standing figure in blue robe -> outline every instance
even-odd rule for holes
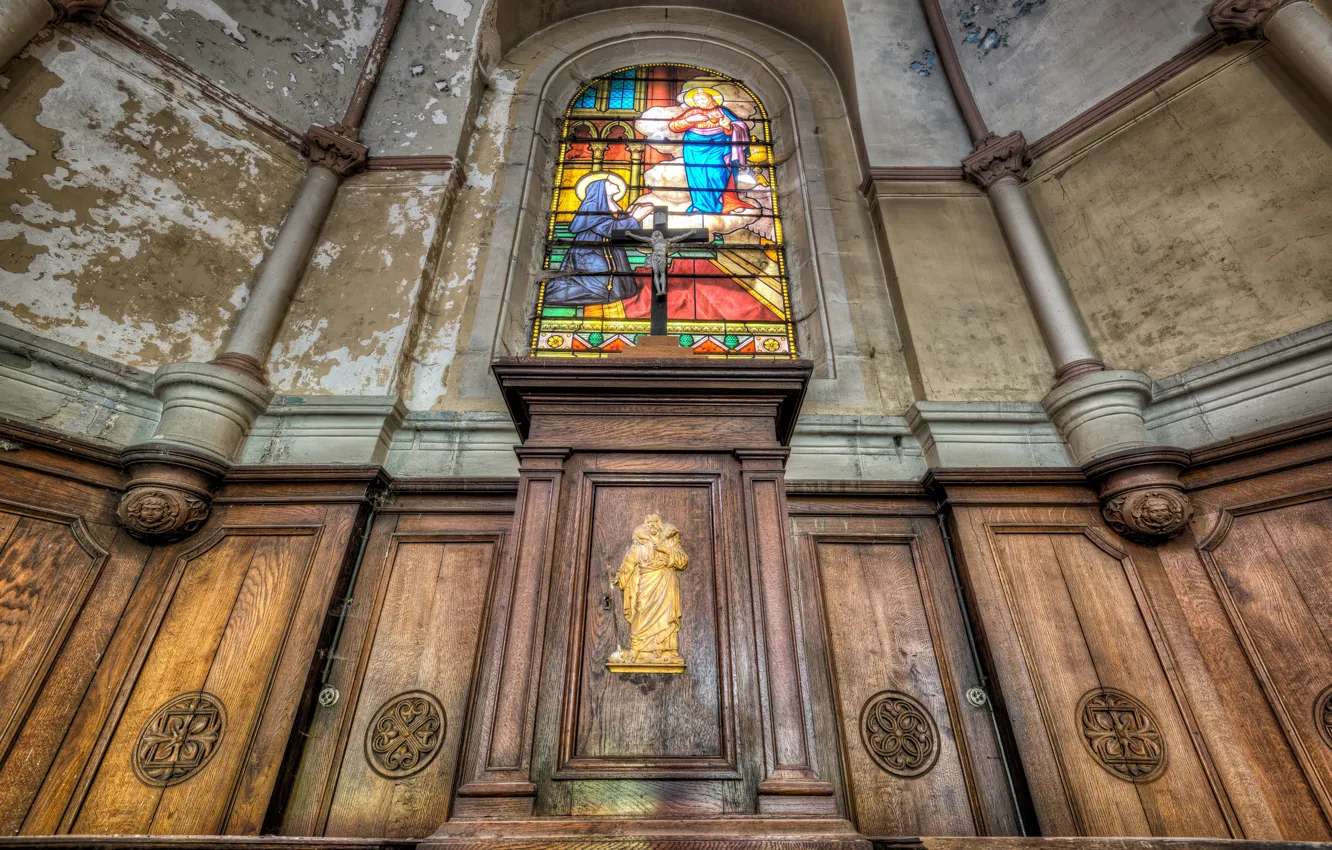
[[[750,136],[747,123],[723,106],[723,96],[715,89],[699,87],[686,92],[683,101],[691,106],[667,125],[672,131],[683,133],[683,159],[692,202],[686,213],[725,215],[757,208],[739,198],[736,189],[736,177],[740,168],[748,164]]]

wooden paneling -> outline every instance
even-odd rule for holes
[[[856,803],[856,823],[865,834],[885,836],[907,834],[959,835],[978,834],[977,815],[965,772],[966,765],[952,721],[957,695],[946,688],[938,666],[943,656],[932,623],[932,599],[911,539],[815,538],[813,547],[823,598],[851,796]],[[877,765],[867,752],[864,708],[877,693],[889,690],[905,693],[926,707],[939,737],[933,732],[935,755],[920,760],[926,772],[910,777],[895,775]]]
[[[826,701],[841,771],[842,790],[859,831],[869,836],[1017,834],[1022,830],[990,706],[968,703],[966,690],[984,683],[967,636],[966,624],[933,508],[918,488],[903,486],[900,493],[876,491],[875,487],[818,489],[815,484],[802,484],[798,495],[791,495],[794,532],[810,597],[811,658],[826,658],[826,676],[815,676],[816,704]],[[918,766],[909,759],[883,768],[871,754],[865,726],[867,705],[887,691],[914,699],[933,725],[935,752]]]
[[[737,778],[728,678],[721,648],[726,645],[726,606],[721,594],[715,548],[720,494],[716,477],[690,483],[660,477],[636,486],[628,479],[617,481],[585,476],[589,535],[576,562],[574,625],[571,630],[568,688],[557,777],[570,779],[613,775],[646,777],[699,772],[708,776]],[[679,576],[682,616],[679,646],[687,666],[682,675],[616,674],[606,669],[606,660],[617,648],[629,646],[629,629],[623,615],[621,591],[609,585],[637,528],[649,513],[677,526],[690,563]]]
[[[480,637],[485,627],[493,575],[513,515],[512,488],[496,501],[441,493],[435,496],[398,491],[374,521],[335,656],[330,683],[342,693],[337,705],[317,708],[309,726],[293,791],[281,824],[283,834],[382,837],[421,837],[430,834],[447,816],[472,699]],[[425,692],[437,700],[442,713],[442,735],[432,743],[421,767],[386,776],[372,766],[367,743],[371,724],[383,717],[381,710],[406,692]]]
[[[268,693],[276,683],[278,662],[310,570],[320,527],[287,527],[234,527],[217,531],[177,559],[172,589],[162,601],[162,616],[146,646],[146,657],[135,675],[133,689],[73,825],[73,831],[96,833],[170,833],[203,834],[225,832],[234,803],[244,807],[251,801],[232,799],[248,759],[253,759],[253,769],[276,771],[262,756],[280,759],[282,750],[252,753]],[[190,780],[164,788],[146,784],[130,768],[142,733],[155,711],[175,697],[195,691],[211,693],[225,710],[225,726],[210,761]],[[280,671],[303,676],[304,669]]]

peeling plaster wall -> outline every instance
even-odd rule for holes
[[[988,0],[944,0],[941,4],[965,73],[980,108],[992,130],[1002,135],[1020,129],[1031,142],[1041,138],[1108,96],[1172,58],[1212,31],[1205,17],[1210,4],[1202,0]]]
[[[481,0],[408,0],[386,66],[368,110],[363,140],[378,156],[429,155],[456,155],[468,123],[468,114],[473,104],[475,52],[473,42]]]
[[[1159,379],[1332,319],[1332,147],[1332,121],[1325,106],[1302,91],[1267,48],[1250,43],[1226,49],[1039,161],[1029,191],[1103,358],[1116,367],[1139,369]]]
[[[1053,370],[992,207],[982,192],[965,184],[882,183],[877,186],[877,201],[883,226],[882,237],[910,340],[915,383],[921,400],[975,402],[1039,401],[1053,383]]]
[[[419,334],[404,385],[405,406],[414,411],[504,411],[497,388],[492,398],[464,399],[459,392],[462,371],[455,368],[461,340],[475,310],[476,286],[497,217],[501,212],[499,201],[503,188],[504,171],[500,166],[508,152],[511,130],[508,121],[520,72],[509,68],[497,69],[479,104],[475,130],[469,142],[463,181],[443,238],[440,262],[426,297]]]
[[[207,77],[301,133],[312,123],[334,123],[343,117],[368,48],[381,19],[384,0],[148,0],[115,0],[110,9],[111,16]]]
[[[210,106],[196,91],[161,74],[129,51],[84,27],[75,35],[47,33],[3,69],[0,91],[0,244],[0,322],[133,366],[150,370],[168,362],[211,359],[237,309],[244,302],[256,266],[267,251],[304,169],[293,153],[223,109]]]
[[[312,259],[269,360],[270,379],[277,391],[290,394],[385,395],[400,393],[399,379],[405,347],[420,321],[418,303],[422,287],[432,280],[438,259],[437,230],[446,210],[449,191],[449,173],[369,172],[344,182],[314,250]]]

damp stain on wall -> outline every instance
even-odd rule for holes
[[[166,362],[211,359],[247,294],[255,270],[271,243],[303,169],[292,151],[255,132],[235,115],[212,105],[182,83],[168,78],[116,44],[88,31],[77,36],[47,35],[9,65],[0,94],[0,152],[5,156],[0,189],[0,321],[132,366],[151,369]]]

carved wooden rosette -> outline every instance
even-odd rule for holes
[[[784,470],[790,437],[812,366],[806,363],[646,359],[568,363],[523,358],[500,360],[493,366],[523,443],[516,514],[493,584],[494,607],[483,638],[477,685],[451,818],[425,845],[478,846],[477,820],[568,816],[591,835],[615,817],[694,818],[698,824],[723,815],[761,817],[773,836],[828,829],[852,841],[851,824],[838,819],[834,789],[818,766],[798,579],[788,546]],[[679,607],[671,598],[676,586],[648,584],[648,608],[629,605],[620,593],[645,558],[678,583]],[[678,669],[620,667],[626,649],[667,662],[679,655]],[[667,540],[669,553],[626,550],[627,536]],[[636,645],[625,612],[641,615]],[[638,791],[645,781],[661,790],[647,799]],[[673,618],[679,632],[660,626]]]
[[[1259,39],[1264,37],[1263,29],[1274,14],[1284,8],[1297,2],[1307,2],[1307,0],[1216,0],[1209,13],[1209,20],[1216,31],[1234,40]]]
[[[1156,719],[1143,703],[1128,693],[1112,688],[1098,688],[1087,692],[1079,702],[1077,719],[1087,751],[1098,764],[1117,778],[1134,783],[1148,783],[1160,778],[1167,767],[1167,745]]]
[[[349,130],[339,125],[325,126],[315,124],[309,128],[303,139],[302,152],[311,166],[324,167],[344,179],[364,169],[368,158],[368,148],[355,140],[355,130]]]
[[[1162,543],[1175,537],[1186,528],[1193,515],[1193,506],[1180,481],[1180,472],[1189,465],[1189,453],[1183,449],[1153,446],[1129,449],[1100,459],[1084,467],[1084,471],[1099,487],[1103,518],[1114,531],[1131,540],[1150,545]]]
[[[48,0],[54,12],[51,23],[63,23],[69,21],[90,22],[101,16],[109,4],[109,0]]]
[[[1002,178],[1013,177],[1020,181],[1024,179],[1032,163],[1032,159],[1027,141],[1021,132],[1015,132],[1003,137],[992,135],[987,139],[969,156],[963,160],[963,170],[968,179],[987,190]]]

